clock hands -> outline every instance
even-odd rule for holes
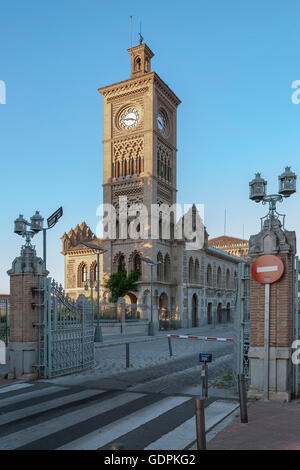
[[[138,119],[136,118],[123,118],[124,121],[135,121]]]

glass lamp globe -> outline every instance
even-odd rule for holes
[[[27,223],[22,214],[20,214],[18,218],[14,221],[14,233],[21,235],[26,231],[26,225]]]
[[[295,192],[296,192],[296,178],[297,178],[296,174],[291,171],[290,167],[286,167],[284,172],[278,177],[279,183],[279,194],[280,194],[285,197],[288,197]]]

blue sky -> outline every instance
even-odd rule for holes
[[[182,100],[178,110],[178,201],[182,203],[205,203],[205,223],[211,238],[224,233],[224,209],[227,213],[226,234],[241,237],[247,237],[259,231],[259,219],[267,209],[248,200],[248,183],[258,170],[269,182],[268,191],[277,192],[277,178],[287,164],[299,174],[300,134],[300,106],[292,103],[292,81],[300,79],[300,42],[299,23],[300,3],[295,0],[280,1],[202,0],[143,2],[139,1],[65,0],[46,2],[35,0],[2,0],[0,16],[0,80],[5,81],[7,89],[6,105],[0,105],[0,145],[1,169],[0,294],[10,291],[7,272],[23,241],[13,231],[13,222],[20,212],[28,219],[37,209],[46,218],[62,204],[65,214],[54,229],[48,232],[48,266],[54,279],[63,282],[63,262],[60,239],[63,233],[84,220],[95,230],[97,224],[96,209],[102,198],[102,99],[97,91],[99,87],[130,78],[130,60],[127,50],[130,45],[129,15],[133,15],[133,45],[137,44],[140,20],[145,41],[155,54],[151,66]],[[300,232],[299,197],[298,193],[278,207],[287,215],[286,228]],[[40,234],[34,239],[40,256],[42,251]]]

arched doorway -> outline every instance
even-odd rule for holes
[[[159,298],[159,328],[162,330],[169,329],[170,327],[170,317],[169,306],[168,297],[166,293],[162,293]]]
[[[124,296],[125,303],[128,304],[137,304],[137,299],[136,295],[130,292],[128,293]]]
[[[207,323],[210,324],[212,323],[212,303],[208,303],[207,308]]]
[[[140,312],[138,311],[137,304],[137,299],[136,295],[130,292],[124,296],[125,306],[125,319],[130,320],[138,320],[140,317]]]
[[[230,306],[230,302],[228,302],[226,307],[227,315],[227,322],[230,322],[231,320],[231,315]]]
[[[192,299],[192,327],[197,327],[198,321],[198,299],[196,294],[193,294]]]
[[[217,319],[218,323],[222,323],[222,303],[219,303],[217,307]]]

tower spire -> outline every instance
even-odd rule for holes
[[[131,47],[128,51],[131,56],[131,78],[133,78],[142,75],[151,71],[151,60],[154,54],[146,44],[141,42],[144,40],[140,32],[140,44],[134,47]]]

